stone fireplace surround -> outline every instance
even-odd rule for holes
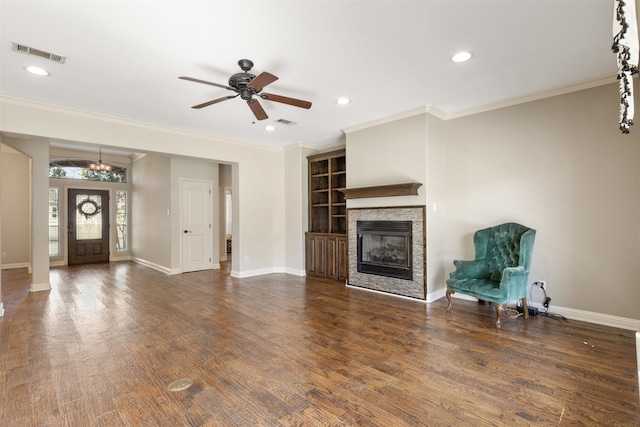
[[[402,207],[355,208],[347,209],[348,257],[349,285],[425,300],[426,296],[425,270],[426,262],[426,243],[425,206],[404,206]],[[357,221],[412,221],[412,227],[413,245],[412,250],[413,280],[408,280],[357,272]]]

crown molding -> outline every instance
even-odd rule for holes
[[[32,108],[44,111],[72,116],[132,127],[141,129],[199,138],[205,140],[243,146],[248,148],[259,149],[266,151],[277,152],[283,151],[283,147],[273,147],[256,144],[245,141],[230,139],[207,134],[183,130],[176,128],[143,122],[76,109],[20,98],[3,95],[0,98],[0,104],[14,105],[27,108]]]
[[[345,134],[392,122],[414,116],[427,113],[442,119],[445,117],[444,113],[432,106],[427,105],[427,106],[420,107],[400,113],[360,124],[341,129]]]
[[[575,84],[563,86],[546,91],[533,93],[519,97],[514,98],[469,109],[451,113],[447,113],[443,119],[446,120],[454,119],[503,108],[553,97],[609,84],[617,82],[617,75],[608,75],[599,78],[590,80]]]

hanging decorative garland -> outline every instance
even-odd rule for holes
[[[633,74],[639,73],[639,51],[638,28],[636,18],[636,13],[634,0],[616,0],[614,4],[614,14],[613,31],[614,39],[612,49],[618,56],[618,77],[620,89],[620,131],[628,135],[630,126],[633,125],[634,110],[633,87]]]
[[[91,218],[101,212],[101,207],[93,200],[87,198],[79,203],[77,206],[78,211],[87,219]]]

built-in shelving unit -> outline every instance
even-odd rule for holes
[[[343,192],[346,187],[346,159],[345,150],[339,150],[308,157],[309,191],[309,231],[306,237],[306,274],[334,278],[339,280],[346,279],[347,264],[346,243],[346,199]]]

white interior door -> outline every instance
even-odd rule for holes
[[[182,180],[181,188],[182,202],[182,271],[187,272],[208,269],[212,269],[212,226],[211,203],[211,191],[212,183],[208,181]]]

